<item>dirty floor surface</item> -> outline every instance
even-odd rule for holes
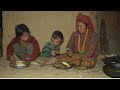
[[[104,56],[100,55],[99,54],[98,59],[96,66],[92,69],[84,70],[76,70],[73,68],[64,70],[62,69],[58,69],[51,66],[47,66],[41,67],[37,65],[30,65],[30,67],[22,69],[16,69],[12,68],[9,66],[9,62],[4,58],[0,58],[0,78],[41,78],[39,79],[44,78],[81,78],[79,79],[84,78],[100,78],[102,79],[107,78],[111,78],[105,74],[104,73],[102,69],[104,64],[101,60],[101,58],[104,58]]]

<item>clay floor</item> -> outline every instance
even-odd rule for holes
[[[104,64],[101,60],[101,58],[104,58],[104,56],[100,55],[99,54],[98,59],[96,66],[92,69],[84,70],[77,70],[73,68],[67,69],[61,69],[53,68],[55,67],[48,65],[50,66],[39,67],[41,66],[35,65],[30,65],[30,67],[22,69],[15,69],[9,66],[9,62],[4,58],[1,57],[0,60],[0,78],[3,79],[8,79],[8,78],[12,79],[10,78],[14,79],[18,78],[22,79],[20,78],[25,79],[23,78],[27,79],[25,78],[30,79],[28,78],[33,79],[46,79],[44,78],[51,79],[62,79],[60,78],[65,79],[75,79],[73,78],[78,79],[90,79],[88,78],[97,79],[95,78],[100,79],[105,79],[112,78],[110,77],[105,74],[104,73],[102,69],[102,68]]]

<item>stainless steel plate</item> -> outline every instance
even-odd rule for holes
[[[11,64],[9,65],[13,68],[17,68],[20,69],[25,68],[30,66],[30,62],[22,61],[16,61],[15,64]]]
[[[72,66],[68,67],[62,63],[59,63],[57,62],[52,65],[52,66],[59,69],[67,69],[72,68]]]

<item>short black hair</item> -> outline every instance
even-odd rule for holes
[[[63,36],[62,32],[61,32],[57,30],[53,32],[52,37],[55,39],[59,38],[63,41],[64,40],[64,36]]]
[[[28,32],[26,33],[30,34],[30,32],[28,28],[25,24],[20,24],[16,26],[15,29],[16,37],[18,37],[22,36],[24,32]]]

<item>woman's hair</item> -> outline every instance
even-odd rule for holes
[[[28,28],[25,24],[20,24],[16,26],[15,29],[16,37],[18,37],[22,36],[24,32],[28,32],[26,33],[30,34],[30,32]]]
[[[56,30],[56,31],[53,32],[52,36],[54,39],[58,39],[59,38],[63,41],[64,40],[64,36],[63,36],[62,32]]]

